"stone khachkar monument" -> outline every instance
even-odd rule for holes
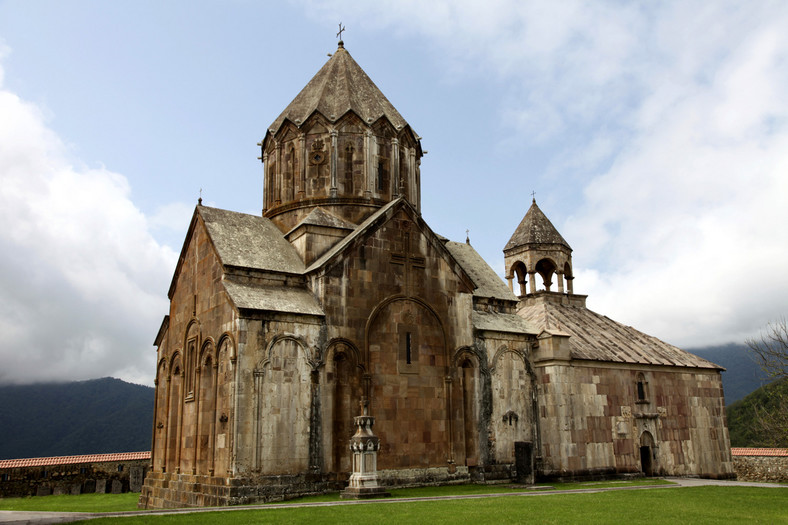
[[[377,462],[377,457],[380,446],[379,438],[375,436],[372,430],[375,418],[368,414],[368,402],[362,401],[362,415],[354,418],[354,422],[357,428],[356,433],[351,437],[350,448],[353,454],[352,463],[353,472],[350,477],[349,486],[341,493],[341,497],[347,499],[361,499],[391,496],[384,488],[378,485]]]
[[[454,242],[431,230],[422,213],[422,139],[340,43],[326,63],[264,132],[259,151],[263,166],[262,214],[249,215],[197,204],[168,292],[170,304],[154,342],[157,349],[152,452],[139,503],[141,508],[230,505],[345,489],[352,498],[400,485],[545,479],[630,474],[721,477],[733,476],[720,367],[587,308],[585,296],[577,293],[571,247],[533,200],[503,251],[503,272],[509,286],[468,242]],[[490,154],[472,140],[457,150],[457,156]],[[454,187],[457,174],[446,172],[432,186]],[[513,176],[511,191],[527,187]],[[357,412],[361,400],[367,400],[367,411]],[[498,230],[511,231],[513,225],[500,224]],[[266,100],[268,112],[279,104]],[[523,189],[521,208],[529,204]]]

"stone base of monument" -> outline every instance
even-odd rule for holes
[[[377,485],[377,474],[357,475],[355,473],[351,475],[350,484],[340,495],[341,499],[367,499],[385,497],[390,497],[391,495],[385,488]]]
[[[367,499],[392,496],[384,487],[378,486],[377,465],[377,454],[379,450],[379,440],[372,431],[375,418],[368,415],[366,403],[362,403],[363,416],[354,417],[354,422],[357,428],[357,432],[351,439],[350,448],[353,453],[353,472],[350,477],[348,488],[340,493],[340,497],[344,499]]]

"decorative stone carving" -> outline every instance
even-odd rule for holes
[[[351,474],[348,488],[341,493],[341,497],[345,499],[364,499],[391,496],[384,488],[378,485],[377,462],[377,454],[380,447],[379,438],[375,436],[372,430],[375,418],[368,414],[368,405],[362,401],[362,415],[354,418],[354,422],[357,428],[356,433],[351,437],[350,448],[353,454],[353,473]]]

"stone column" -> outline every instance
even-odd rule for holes
[[[353,454],[352,468],[353,472],[350,477],[349,486],[340,494],[342,499],[364,499],[391,496],[384,488],[378,485],[377,466],[377,456],[380,446],[379,439],[374,434],[372,430],[375,418],[368,415],[368,409],[366,402],[362,402],[363,410],[363,415],[354,418],[354,422],[357,427],[355,435],[351,437],[350,448]]]
[[[270,171],[268,163],[268,154],[264,153],[262,158],[263,164],[263,194],[264,200],[262,213],[264,214],[267,210],[269,202],[271,202],[271,185],[272,181],[269,179],[273,178],[269,175]]]
[[[391,141],[392,147],[391,174],[392,174],[393,190],[394,195],[401,196],[404,188],[402,183],[399,162],[399,143],[397,138],[393,138]]]
[[[567,276],[566,281],[567,279],[567,284],[568,294],[573,294],[573,279],[575,279],[571,276]]]
[[[274,187],[274,203],[276,207],[281,204],[282,174],[282,160],[283,160],[281,144],[276,141],[275,167],[274,180],[275,178]]]
[[[301,154],[301,160],[299,163],[299,184],[298,199],[304,199],[306,192],[306,173],[308,162],[306,143],[306,135],[303,131],[299,137],[299,150]]]
[[[372,190],[375,186],[375,180],[373,175],[372,160],[372,130],[370,128],[364,132],[364,198],[368,199],[372,199]]]
[[[563,272],[559,271],[556,272],[557,280],[558,292],[560,293],[564,293],[564,279]]]
[[[536,280],[535,278],[536,272],[528,272],[529,283],[530,291],[532,294],[536,292]]]
[[[337,170],[338,142],[338,133],[335,129],[330,131],[331,140],[330,151],[330,197],[337,197]]]

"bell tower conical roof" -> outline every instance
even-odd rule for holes
[[[284,232],[290,231],[318,207],[353,224],[359,224],[382,206],[400,197],[404,198],[420,212],[420,164],[423,153],[420,140],[402,116],[352,57],[340,40],[337,50],[269,127],[260,145],[264,167],[264,195],[263,215],[269,218]]]
[[[504,248],[504,252],[519,247],[530,244],[555,244],[562,245],[571,250],[571,247],[537,205],[534,198],[531,206]]]
[[[515,293],[514,282],[515,278],[519,286],[518,296],[522,298],[543,291],[550,292],[555,277],[557,281],[558,294],[573,293],[573,274],[571,256],[572,248],[537,205],[535,199],[529,209],[504,248],[506,275],[511,290]],[[539,275],[541,282],[536,281]]]

